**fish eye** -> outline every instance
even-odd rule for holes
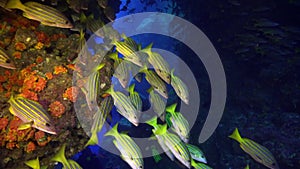
[[[44,124],[48,127],[52,126],[48,123]]]
[[[144,167],[140,166],[138,167],[141,169]]]
[[[136,115],[135,117],[134,115],[134,119],[137,119]]]
[[[9,63],[10,63],[12,62],[8,59],[4,62]]]
[[[69,21],[67,20],[66,19],[65,24],[69,24]]]

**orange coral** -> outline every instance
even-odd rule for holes
[[[14,57],[18,59],[21,59],[22,53],[18,51],[17,51],[12,54],[13,56]]]
[[[8,120],[5,116],[4,118],[0,118],[0,130],[5,129],[8,124]]]
[[[26,45],[24,43],[20,42],[16,42],[15,45],[15,49],[19,51],[24,51],[26,49]]]
[[[51,72],[46,72],[48,73],[45,73],[46,78],[49,80],[50,80],[54,77],[53,76]]]
[[[25,89],[23,89],[20,95],[28,99],[35,100],[33,101],[38,101],[38,97],[36,93],[31,91],[27,89],[23,90]]]
[[[56,75],[58,74],[65,73],[67,72],[67,69],[64,67],[60,65],[61,66],[56,66],[55,65],[53,74],[57,74]]]
[[[68,88],[67,88],[63,94],[63,98],[66,99],[70,100],[72,102],[76,102],[79,91],[79,88],[75,86],[73,86]]]
[[[38,42],[35,46],[34,48],[39,50],[43,48],[44,46],[45,45],[41,42]]]
[[[36,148],[35,144],[33,142],[29,142],[26,146],[24,150],[25,151],[28,153],[34,151]]]
[[[43,62],[43,58],[40,56],[39,55],[36,59],[36,63],[38,63],[38,64]]]
[[[14,149],[12,148],[16,147],[16,143],[12,142],[10,142],[6,144],[6,148],[9,149]]]
[[[50,111],[52,116],[56,117],[60,117],[65,111],[65,107],[62,103],[58,101],[56,101],[52,102],[49,106],[49,111]]]
[[[17,116],[13,116],[15,117],[10,121],[9,128],[12,130],[16,129],[20,126],[19,125],[23,123],[21,119],[20,120]]]
[[[37,142],[39,146],[44,146],[51,140],[49,136],[48,138],[43,131],[39,131],[35,133],[35,139]]]

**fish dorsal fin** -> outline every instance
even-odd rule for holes
[[[243,140],[242,137],[241,137],[237,128],[236,127],[234,131],[229,137],[239,142],[240,144]]]
[[[97,130],[93,131],[88,142],[85,144],[85,148],[86,147],[90,145],[94,145],[98,144],[98,140],[97,131],[95,131]]]
[[[152,49],[153,43],[151,43],[143,49],[140,51],[147,53],[149,55],[151,55],[152,51]]]
[[[104,93],[107,93],[111,95],[111,94],[115,92],[114,89],[114,85],[112,84],[110,88],[105,91]]]

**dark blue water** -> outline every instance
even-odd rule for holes
[[[235,128],[239,128],[241,135],[251,139],[265,146],[272,152],[281,168],[286,169],[298,168],[300,164],[300,124],[300,99],[299,77],[300,59],[300,30],[299,26],[300,20],[300,2],[296,0],[290,1],[283,0],[274,2],[266,1],[248,1],[228,0],[224,1],[160,0],[143,0],[129,1],[123,0],[116,18],[140,12],[162,12],[172,14],[183,18],[191,22],[201,29],[211,41],[219,54],[225,70],[227,83],[227,99],[223,117],[217,129],[209,140],[201,144],[198,143],[198,137],[207,115],[211,100],[209,79],[206,71],[201,61],[187,46],[173,39],[167,37],[155,35],[144,35],[132,37],[144,46],[154,41],[155,47],[167,50],[180,56],[189,66],[197,80],[201,99],[200,110],[197,120],[191,131],[190,143],[197,145],[202,149],[208,161],[208,165],[213,168],[234,169],[241,169],[250,163],[250,168],[261,169],[267,168],[256,162],[248,155],[240,149],[238,143],[228,137]],[[121,158],[106,151],[97,146],[91,146],[74,157],[83,168],[94,169],[104,169],[130,168]],[[152,158],[144,158],[145,168],[167,169],[184,168],[179,162],[171,162],[166,155],[162,155],[163,160],[156,164]],[[114,123],[122,118],[113,110]],[[101,138],[106,129],[98,136]]]

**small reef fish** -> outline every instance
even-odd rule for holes
[[[66,159],[65,154],[65,152],[66,144],[63,144],[59,151],[57,153],[51,160],[52,161],[54,161],[62,163],[63,167],[63,169],[82,169],[82,168],[78,163],[73,160],[69,159]]]
[[[167,99],[168,98],[168,94],[167,90],[166,85],[156,73],[152,70],[147,70],[149,69],[145,66],[142,68],[141,68],[140,72],[145,73],[146,76],[145,77],[146,79],[149,83],[154,89],[156,91],[162,96]]]
[[[229,137],[239,142],[240,143],[240,147],[255,160],[260,163],[271,169],[279,169],[279,167],[274,157],[270,151],[265,147],[247,138],[242,138],[239,133],[237,127],[232,134]]]
[[[136,143],[126,134],[122,133],[120,134],[117,129],[118,127],[118,122],[114,127],[105,134],[105,136],[112,136],[116,139],[112,141],[114,144],[120,152],[121,154],[121,158],[125,161],[130,165],[132,169],[142,169],[144,168],[144,164],[142,154],[140,149]]]
[[[35,159],[24,162],[27,166],[32,168],[33,169],[45,169],[48,167],[46,166],[40,166],[39,158],[38,157]]]
[[[137,110],[140,112],[142,111],[142,101],[139,94],[135,91],[134,92],[135,84],[131,84],[133,85],[129,86],[128,90],[129,92],[129,98]]]
[[[175,131],[185,143],[187,143],[189,139],[189,124],[185,117],[179,112],[175,112],[177,104],[176,103],[172,105],[171,105],[166,108],[166,111],[170,113],[170,115],[171,113],[170,120]]]
[[[113,54],[110,56],[115,58],[113,58],[115,62],[116,64],[117,62],[117,65],[115,69],[114,75],[118,80],[123,88],[126,88],[128,84],[130,75],[129,74],[129,70],[128,61],[124,60],[120,58],[118,58],[117,53]]]
[[[180,138],[177,135],[167,132],[167,125],[165,124],[161,126],[157,125],[157,122],[154,121],[158,119],[155,116],[154,120],[150,120],[150,122],[147,122],[147,124],[154,125],[153,133],[157,138],[157,136],[161,137],[161,139],[167,147],[178,160],[188,168],[192,167],[191,166],[190,161],[191,163],[191,157],[187,147],[186,147],[185,143],[181,142]]]
[[[23,11],[23,16],[27,18],[41,22],[41,24],[48,26],[63,28],[72,28],[73,26],[66,16],[59,11],[52,7],[35,2],[27,2],[23,4],[22,4],[20,0],[9,0],[6,6],[6,8],[11,9],[18,9]]]
[[[137,110],[133,104],[128,98],[126,95],[121,92],[115,91],[114,92],[114,88],[113,84],[105,93],[106,93],[110,94],[113,98],[114,100],[114,104],[116,107],[118,112],[123,116],[129,121],[136,126],[138,126],[139,122],[139,114]]]
[[[205,158],[204,154],[197,146],[190,144],[186,143],[186,145],[191,155],[192,159],[194,159],[195,160],[206,164],[207,162],[206,158]]]
[[[86,144],[85,146],[98,144],[98,139],[97,134],[102,128],[105,122],[106,118],[111,111],[113,106],[113,100],[111,96],[109,96],[104,98],[96,112],[93,119],[93,123],[90,132],[91,130],[91,135],[89,140]]]
[[[191,164],[195,169],[213,169],[207,165],[203,163],[198,163],[193,160],[192,159]]]
[[[86,100],[89,108],[91,111],[95,110],[95,107],[97,107],[97,98],[96,100],[99,91],[100,85],[100,74],[99,70],[103,68],[106,65],[103,63],[101,63],[92,70],[91,70],[90,74],[85,78],[86,82],[84,86],[83,88],[82,86],[82,91],[84,92],[86,96]]]
[[[149,92],[149,99],[154,112],[156,113],[159,118],[163,121],[165,120],[165,116],[164,114],[166,106],[166,104],[164,100],[162,99],[160,95],[156,94],[152,87],[148,90]]]
[[[159,144],[168,157],[172,160],[170,161],[174,161],[174,156],[165,143],[162,136],[160,135],[155,135],[155,136],[157,139]],[[164,127],[168,127],[166,126],[162,126],[164,125],[157,124],[157,117],[155,117],[147,121],[146,122],[146,123],[154,128],[152,131],[153,133],[159,129],[159,128]]]
[[[170,74],[170,70],[169,65],[159,53],[153,52],[151,50],[152,46],[152,42],[151,44],[146,47],[147,48],[142,49],[142,51],[148,54],[148,59],[149,63],[153,66],[156,73],[168,84],[170,84],[171,80]]]
[[[171,72],[171,85],[174,89],[176,93],[179,97],[185,104],[189,104],[189,92],[187,87],[185,83],[178,77],[174,75],[174,68]]]
[[[0,67],[3,67],[9,69],[16,69],[15,65],[14,64],[11,59],[10,59],[8,55],[3,48],[0,47]]]
[[[127,41],[121,42],[123,41],[113,41],[112,44],[116,46],[116,50],[121,54],[124,56],[124,60],[127,60],[141,67],[143,64],[142,60],[137,53],[135,46],[131,46],[132,44]]]
[[[15,97],[14,98],[12,94],[8,102],[10,105],[9,111],[14,115],[20,118],[24,123],[19,126],[18,130],[23,130],[32,127],[48,133],[51,134],[57,134],[54,126],[52,123],[51,117],[49,115],[39,103],[25,98],[20,96]]]

